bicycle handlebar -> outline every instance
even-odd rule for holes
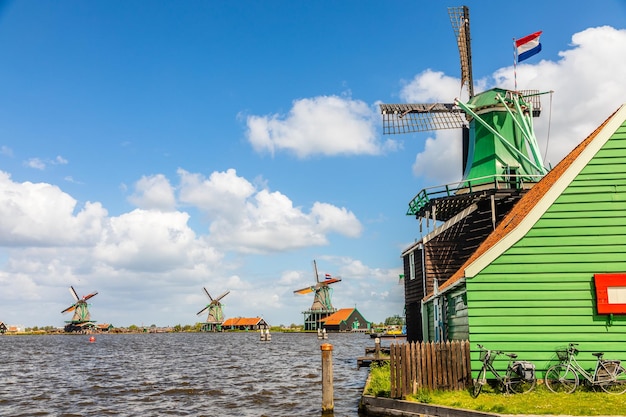
[[[487,351],[491,353],[492,354],[498,355],[505,354],[505,352],[504,351],[496,350],[492,350],[486,349],[483,345],[479,344],[477,344],[480,350]],[[506,355],[512,358],[516,358],[518,356],[515,354],[508,354]]]

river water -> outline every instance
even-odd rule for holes
[[[365,347],[375,345],[368,334],[329,334],[328,340],[318,340],[316,334],[273,333],[271,342],[260,342],[258,332],[241,333],[98,334],[94,343],[86,335],[0,336],[0,416],[222,416],[321,416],[321,343],[333,344],[334,416],[358,416],[358,403],[367,375],[367,368],[357,369],[356,358],[364,354]]]

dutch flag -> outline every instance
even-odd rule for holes
[[[328,280],[332,278],[331,274],[327,274],[329,273],[325,274],[325,279]]]
[[[518,63],[529,58],[534,55],[541,51],[540,35],[542,34],[542,31],[539,31],[532,34],[519,39],[515,40],[515,44]]]

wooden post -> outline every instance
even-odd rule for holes
[[[375,338],[375,357],[376,359],[380,359],[380,338]]]
[[[320,346],[322,354],[322,414],[334,414],[334,409],[333,375],[332,364],[332,355],[333,345],[325,343]]]

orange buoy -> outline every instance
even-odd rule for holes
[[[96,340],[94,336],[92,336],[89,338],[89,342],[92,343],[96,341],[94,340]]]

